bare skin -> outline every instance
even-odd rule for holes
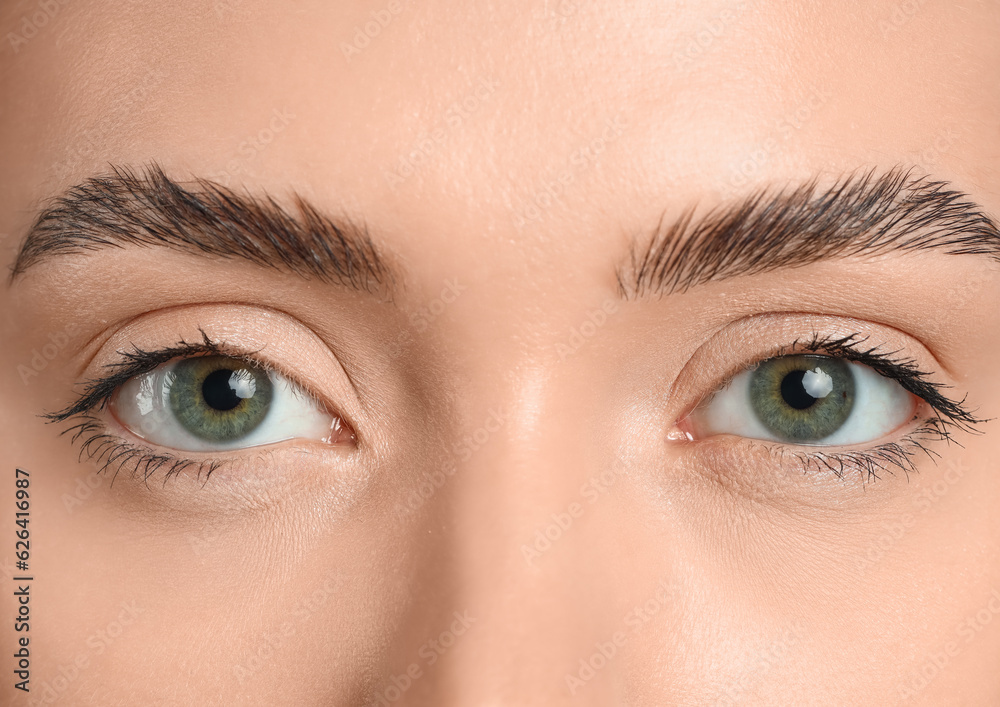
[[[31,473],[31,693],[13,688],[17,631],[4,619],[0,695],[11,704],[253,704],[557,705],[562,704],[1000,704],[1000,434],[994,421],[925,444],[932,453],[872,478],[857,464],[833,471],[800,462],[789,445],[726,434],[689,435],[688,414],[739,368],[800,340],[861,334],[882,351],[900,351],[982,420],[1000,417],[1000,269],[991,257],[930,250],[845,256],[707,282],[659,297],[621,292],[630,249],[687,210],[737,203],[757,188],[784,189],[899,166],[947,183],[988,214],[1000,214],[1000,10],[993,3],[853,3],[790,9],[783,3],[614,4],[545,1],[491,5],[225,2],[109,5],[81,0],[31,19],[39,8],[9,4],[1,15],[0,93],[0,258],[11,267],[35,218],[53,196],[115,165],[139,169],[154,162],[181,185],[202,179],[291,207],[294,192],[331,217],[364,226],[392,277],[371,292],[238,259],[132,245],[42,259],[0,287],[0,430],[5,528],[14,528],[14,467]],[[125,350],[166,348],[205,337],[262,358],[321,402],[353,432],[334,441],[298,438],[238,451],[182,455],[222,461],[208,477],[195,466],[144,480],[133,466],[99,464],[40,415],[64,409]],[[0,551],[7,577],[15,575],[12,531]],[[916,424],[910,415],[880,440],[901,440]],[[105,409],[100,420],[121,436],[121,420]],[[19,610],[6,580],[4,617]],[[862,453],[879,439],[841,446]]]

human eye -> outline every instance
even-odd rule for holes
[[[76,403],[63,411],[46,416],[53,421],[74,420],[69,430],[86,456],[96,459],[102,472],[113,465],[115,474],[127,466],[146,480],[163,468],[167,477],[193,469],[207,477],[236,452],[292,440],[310,440],[326,444],[352,443],[354,435],[342,419],[297,383],[252,353],[232,351],[203,335],[203,340],[154,350],[134,349],[117,353],[122,359],[107,366],[107,374],[91,381]]]
[[[841,475],[850,467],[862,468],[869,480],[895,467],[912,472],[914,455],[919,451],[934,454],[925,444],[936,439],[950,439],[955,428],[973,432],[980,421],[960,402],[944,395],[944,386],[931,380],[931,373],[920,369],[914,361],[866,344],[867,338],[856,335],[830,339],[817,336],[806,343],[800,342],[743,368],[701,402],[677,425],[690,441],[728,435],[802,449],[794,454],[808,466],[826,467]]]

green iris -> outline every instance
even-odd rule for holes
[[[831,435],[839,429],[850,415],[855,399],[854,377],[847,363],[840,359],[817,355],[793,355],[774,358],[763,362],[753,373],[749,385],[750,402],[759,420],[782,441],[805,443],[815,442]]]
[[[273,395],[273,387],[267,372],[242,361],[224,356],[205,356],[182,360],[173,368],[169,394],[170,407],[177,420],[191,433],[201,439],[214,442],[233,442],[249,434],[263,421],[269,410]]]

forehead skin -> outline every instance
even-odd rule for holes
[[[169,170],[212,176],[232,172],[232,183],[307,190],[318,202],[365,216],[375,230],[393,230],[392,248],[408,259],[432,261],[448,273],[472,265],[496,272],[491,281],[523,288],[526,273],[556,250],[574,255],[577,274],[603,268],[624,234],[646,228],[665,210],[736,190],[745,183],[856,169],[860,166],[915,162],[963,187],[988,191],[997,180],[997,46],[991,39],[997,12],[986,3],[954,9],[947,3],[927,3],[911,16],[890,3],[859,3],[838,10],[760,2],[628,5],[567,2],[467,6],[458,14],[447,5],[407,4],[358,54],[344,52],[377,4],[299,6],[295,11],[242,0],[159,7],[131,3],[127,15],[95,3],[68,6],[15,54],[6,51],[3,118],[6,174],[16,176],[3,194],[14,211],[52,189],[53,181],[104,169],[107,162],[144,162],[154,155]],[[517,213],[568,166],[573,155],[604,133],[607,119],[622,126],[597,165],[580,167],[557,205],[546,210],[541,223],[518,229]],[[278,113],[283,130],[263,149],[247,144]],[[391,178],[406,173],[399,160],[416,149],[420,164],[413,177]],[[486,96],[471,113],[454,109],[478,89]],[[549,293],[554,283],[534,271],[528,280]],[[443,142],[421,149],[421,138],[440,129]]]
[[[693,203],[709,205],[755,186],[910,163],[967,191],[992,214],[1000,211],[1000,10],[995,3],[899,2],[784,3],[531,1],[475,4],[447,2],[264,3],[251,0],[123,4],[78,0],[63,6],[28,42],[0,46],[0,257],[9,264],[40,200],[114,163],[140,165],[154,159],[173,177],[199,176],[282,195],[294,189],[323,209],[365,221],[378,244],[402,270],[406,301],[424,303],[456,275],[473,286],[447,311],[464,372],[459,407],[477,421],[495,400],[512,412],[503,454],[487,470],[499,480],[483,487],[454,522],[463,597],[441,609],[479,606],[481,630],[450,656],[453,683],[470,704],[485,704],[492,695],[550,695],[540,705],[568,699],[561,676],[609,634],[633,601],[606,582],[600,567],[615,549],[581,548],[573,558],[588,570],[540,578],[523,576],[518,543],[546,518],[534,517],[507,534],[522,495],[544,508],[562,509],[580,486],[577,476],[538,492],[573,436],[555,421],[573,411],[561,397],[581,385],[555,370],[551,347],[615,290],[614,269],[632,238]],[[688,603],[710,626],[664,625],[631,648],[623,693],[592,691],[589,698],[682,701],[717,669],[739,677],[747,658],[782,634],[742,639],[734,625],[754,612],[697,598]],[[836,630],[837,617],[816,620],[808,651],[753,687],[766,703],[781,704],[783,687],[801,697],[849,689],[824,661],[821,625]],[[878,681],[878,664],[907,637],[896,635],[873,645],[881,655],[850,655],[850,637],[839,636],[838,668],[854,658],[861,683]],[[10,2],[0,12],[0,29],[17,28],[35,5]],[[420,628],[413,649],[385,670],[399,674],[431,628]],[[388,23],[366,42],[358,37],[374,13]],[[594,584],[588,597],[602,608],[574,601],[575,581]],[[433,580],[416,599],[437,602]],[[713,644],[711,659],[697,656],[699,641]],[[906,607],[898,602],[889,609],[905,626]],[[642,573],[643,559],[615,571]],[[925,586],[918,597],[933,604],[935,594]],[[3,307],[13,310],[17,299],[7,290]],[[852,631],[865,619],[843,619]],[[687,638],[672,645],[674,627]],[[590,615],[598,629],[580,628]]]

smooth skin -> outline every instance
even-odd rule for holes
[[[812,471],[737,439],[677,440],[673,424],[752,355],[813,333],[861,332],[912,357],[985,418],[1000,418],[1000,272],[984,258],[926,253],[842,259],[705,284],[680,295],[621,301],[614,274],[632,243],[695,202],[706,209],[761,187],[909,164],[966,192],[990,214],[1000,214],[1000,10],[994,2],[723,3],[447,2],[189,2],[116,4],[77,0],[32,21],[42,4],[5,2],[0,23],[0,259],[9,266],[40,205],[67,187],[114,165],[160,164],[175,179],[205,178],[283,200],[295,191],[329,213],[363,223],[400,278],[391,301],[235,260],[132,247],[51,259],[0,288],[0,468],[4,571],[13,575],[14,466],[32,473],[31,694],[13,689],[13,622],[3,619],[0,695],[9,704],[54,704],[775,705],[1000,704],[1000,428],[930,445],[941,457],[871,483]],[[162,347],[198,338],[200,329],[251,351],[262,349],[350,420],[359,438],[356,449],[295,441],[245,453],[206,481],[185,475],[144,484],[123,471],[113,483],[39,415],[70,405],[76,390],[127,346]],[[18,369],[54,339],[59,353],[26,382]],[[11,581],[0,602],[6,618],[17,612]],[[541,196],[568,169],[556,200]],[[404,506],[429,481],[429,497]]]

